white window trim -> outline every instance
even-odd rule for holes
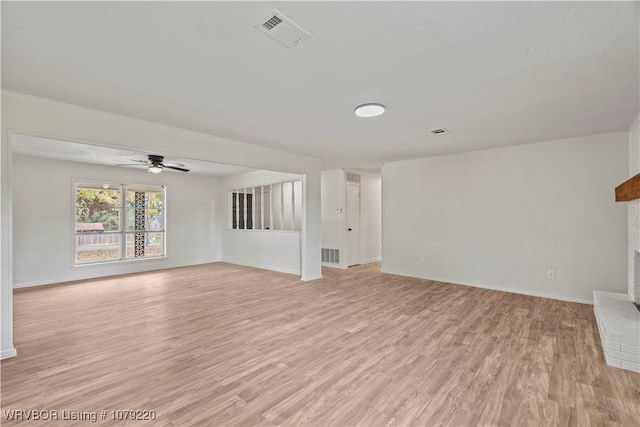
[[[80,268],[95,267],[111,265],[120,265],[130,263],[149,262],[167,259],[167,225],[168,221],[167,214],[167,186],[155,184],[141,184],[127,183],[90,179],[72,178],[71,217],[72,218],[71,225],[71,244],[72,250],[70,263],[72,268]],[[121,234],[121,259],[98,262],[76,263],[77,244],[76,219],[76,192],[78,184],[93,184],[115,186],[119,187],[121,192],[122,210],[120,221],[120,231],[111,234]],[[126,236],[136,231],[126,231],[125,218],[125,209],[124,202],[126,190],[130,187],[141,189],[157,190],[159,186],[163,188],[163,199],[164,203],[163,212],[164,221],[162,233],[163,233],[163,255],[151,257],[133,258],[126,258]],[[148,231],[151,232],[159,232],[157,231]]]

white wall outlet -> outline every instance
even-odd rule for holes
[[[547,270],[547,279],[551,280],[555,280],[556,278],[556,270],[554,269],[549,269],[551,270]]]
[[[425,257],[419,257],[419,262],[420,264],[424,264],[425,262]]]

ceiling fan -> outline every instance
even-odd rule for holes
[[[137,163],[124,164],[120,164],[115,166],[143,166],[148,167],[148,171],[151,173],[160,173],[164,169],[170,169],[179,171],[184,172],[189,172],[189,169],[186,169],[184,164],[173,162],[164,163],[164,156],[158,155],[151,155],[151,154],[147,156],[148,160],[141,160],[131,159],[131,161]]]

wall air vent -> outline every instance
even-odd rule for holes
[[[350,172],[346,172],[346,179],[348,182],[357,183],[361,183],[361,175],[354,173]]]
[[[440,134],[448,132],[444,129],[440,128],[436,129],[434,129],[430,131],[432,134]]]
[[[321,252],[322,254],[322,262],[325,263],[338,264],[340,263],[339,256],[339,249],[336,249],[322,248]]]
[[[304,30],[277,10],[273,10],[273,11],[260,20],[254,27],[263,33],[267,35],[285,46],[290,48],[298,45],[311,36]]]

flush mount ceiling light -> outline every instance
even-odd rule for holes
[[[148,172],[156,174],[162,172],[163,168],[159,166],[155,165],[150,165],[148,169]]]
[[[366,118],[378,116],[385,112],[385,106],[381,104],[375,103],[369,103],[360,105],[355,108],[354,112],[357,116]]]

